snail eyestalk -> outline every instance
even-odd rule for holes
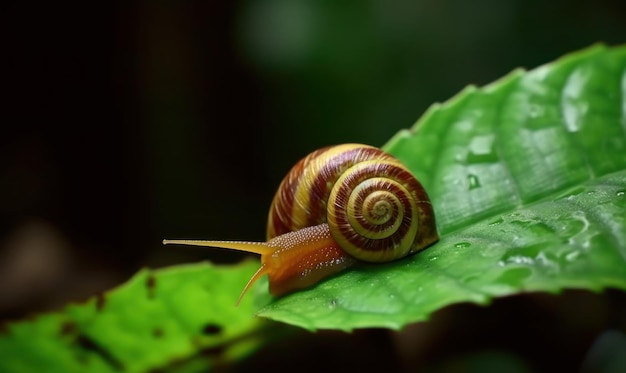
[[[262,255],[274,251],[263,242],[230,241],[222,241],[200,240],[172,240],[164,239],[163,242],[164,245],[172,244],[179,245],[194,246],[211,247],[229,249],[253,253]]]
[[[227,241],[194,240],[172,240],[164,239],[162,244],[166,245],[171,244],[193,246],[213,247],[236,250],[248,252],[262,255],[266,254],[270,254],[274,251],[265,243],[261,242]],[[257,280],[268,272],[265,264],[262,264],[261,266],[250,279],[245,286],[238,299],[235,305],[238,306],[245,294],[249,289]]]

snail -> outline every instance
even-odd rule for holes
[[[438,240],[433,210],[428,195],[420,183],[398,159],[375,147],[359,144],[343,144],[319,149],[300,160],[283,179],[270,207],[267,228],[267,242],[210,241],[198,240],[164,240],[163,244],[177,244],[226,248],[260,254],[262,264],[245,286],[237,302],[239,303],[252,284],[265,274],[269,275],[269,290],[272,295],[280,296],[312,285],[359,262],[380,263],[393,261],[422,250]]]

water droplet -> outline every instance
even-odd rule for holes
[[[526,228],[532,224],[532,221],[524,220],[511,220],[509,223],[512,225],[517,226],[522,228]]]
[[[495,226],[503,223],[504,221],[502,217],[499,217],[499,218],[489,223],[489,226]]]
[[[536,218],[536,217],[529,216],[527,217],[521,217],[520,219],[510,220],[509,223],[510,225],[521,228],[535,235],[540,236],[544,236],[547,234],[551,234],[555,232],[555,229]]]
[[[531,224],[528,228],[528,230],[538,236],[542,236],[544,237],[551,234],[555,233],[555,229],[548,225],[542,222],[537,222],[539,223]]]
[[[536,256],[535,261],[538,263],[544,266],[554,266],[555,264],[552,259],[554,258],[554,255],[549,255],[544,252],[541,252]]]
[[[462,249],[467,248],[471,246],[471,243],[467,242],[463,241],[465,242],[460,242],[455,244],[454,246],[457,248]]]
[[[335,308],[337,305],[337,299],[332,299],[329,303],[329,308]]]
[[[533,264],[534,260],[531,258],[526,256],[520,255],[512,255],[514,256],[509,256],[507,259],[507,263],[512,264]]]
[[[428,258],[429,261],[434,261],[438,259],[438,256],[431,256],[429,257]]]
[[[477,176],[472,174],[468,174],[468,180],[469,190],[472,190],[480,187],[481,186],[479,180]]]
[[[626,192],[624,191],[619,191],[615,194],[619,197],[624,197],[622,196],[626,195]]]
[[[483,135],[481,136],[477,136],[472,139],[469,145],[469,151],[467,155],[467,160],[466,160],[468,164],[491,163],[498,162],[498,157],[494,149],[494,143],[495,135]]]
[[[570,262],[572,262],[580,255],[580,251],[572,251],[565,255],[565,259]]]

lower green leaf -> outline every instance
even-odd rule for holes
[[[38,317],[33,320],[8,325],[0,337],[0,372],[110,372],[114,371],[143,372],[175,364],[179,366],[192,363],[194,367],[209,367],[238,359],[254,350],[263,340],[254,333],[260,326],[260,319],[251,317],[254,307],[252,299],[244,298],[239,307],[234,307],[239,293],[258,264],[252,260],[235,267],[219,267],[204,263],[153,271],[144,269],[122,286],[110,292],[98,296],[83,304],[69,306],[63,311]],[[201,359],[187,360],[199,354]]]

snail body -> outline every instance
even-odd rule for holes
[[[248,282],[240,296],[239,301],[253,283],[265,274],[269,275],[269,290],[272,295],[277,296],[310,286],[359,262],[382,263],[399,259],[425,248],[438,240],[433,209],[429,198],[421,184],[399,160],[377,148],[359,144],[343,144],[317,150],[302,159],[293,167],[280,184],[270,208],[267,229],[267,242],[164,240],[164,244],[179,244],[218,247],[261,254],[261,266]]]

